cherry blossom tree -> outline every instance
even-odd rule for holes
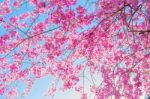
[[[46,95],[54,97],[56,90],[60,89],[63,91],[73,89],[81,94],[81,99],[87,99],[90,93],[94,94],[94,99],[107,99],[111,98],[120,99],[139,99],[143,94],[150,95],[150,42],[149,32],[150,32],[150,0],[83,0],[83,3],[79,4],[80,0],[5,0],[0,3],[0,33],[1,31],[0,41],[0,95],[5,94],[5,99],[17,99],[18,90],[16,89],[17,85],[16,81],[22,80],[27,86],[21,96],[24,97],[30,93],[30,91],[36,80],[49,76],[53,77],[50,88],[47,89]],[[90,92],[86,92],[85,83],[90,82]],[[59,88],[58,88],[60,81],[63,85]],[[12,86],[11,87],[12,83],[16,85]]]

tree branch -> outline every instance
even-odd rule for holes
[[[146,30],[132,30],[127,32],[139,32],[139,34],[143,34],[147,32],[149,33],[150,31],[150,29]]]

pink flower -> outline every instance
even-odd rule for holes
[[[1,95],[5,92],[6,88],[5,87],[1,87],[3,85],[0,85],[0,96]]]
[[[20,5],[18,1],[14,1],[13,5],[15,8],[19,8]]]
[[[124,35],[123,33],[119,33],[119,39],[123,39]]]
[[[72,87],[73,83],[71,80],[66,80],[64,83],[64,89],[70,89]]]
[[[78,6],[77,11],[77,13],[83,15],[81,14],[85,14],[86,9],[84,7],[80,6]]]
[[[31,13],[27,12],[23,14],[19,17],[22,19],[26,19],[31,15],[29,14]]]
[[[54,82],[46,94],[46,96],[51,95],[53,98],[56,91],[56,84],[55,86]]]
[[[46,2],[40,2],[38,5],[39,8],[45,8],[46,6]]]
[[[10,70],[11,72],[15,72],[18,71],[18,67],[14,64],[10,66]]]
[[[18,25],[18,17],[11,17],[10,20],[10,22],[14,25]]]
[[[135,82],[135,86],[140,87],[142,84],[140,81],[136,83]]]
[[[12,38],[16,36],[15,35],[18,33],[16,31],[12,31],[11,30],[10,35]]]
[[[81,99],[87,99],[87,94],[85,93],[83,93]]]

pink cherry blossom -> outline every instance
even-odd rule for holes
[[[36,81],[45,77],[51,77],[52,83],[46,94],[46,95],[50,95],[54,98],[56,94],[57,90],[65,91],[68,90],[75,90],[81,95],[81,99],[89,99],[91,94],[93,95],[92,99],[107,99],[111,98],[120,99],[138,99],[145,94],[150,96],[150,38],[149,34],[150,32],[150,1],[146,0],[68,0],[13,0],[15,1],[7,0],[2,0],[0,3],[0,73],[0,95],[4,96],[7,99],[17,99],[17,96],[27,96],[30,92]],[[18,90],[17,81],[22,81],[27,86],[21,94]]]

